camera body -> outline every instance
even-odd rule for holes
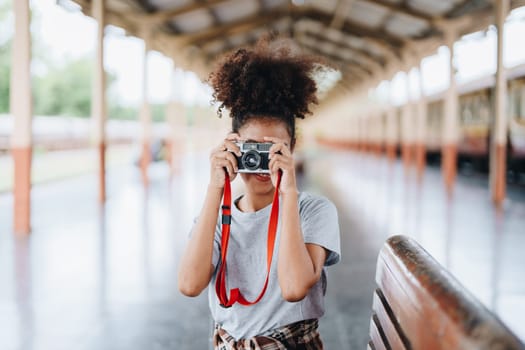
[[[270,173],[269,168],[269,151],[273,144],[274,143],[238,142],[235,144],[240,148],[241,156],[236,156],[238,165],[238,173]]]

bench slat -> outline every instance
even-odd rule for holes
[[[386,305],[386,301],[381,291],[377,289],[373,297],[373,311],[377,314],[379,322],[389,343],[393,349],[397,349],[404,350],[411,349],[409,342],[391,311],[388,305]]]
[[[381,327],[378,319],[376,314],[373,314],[370,323],[370,332],[372,345],[374,349],[379,350],[392,350],[387,340]]]

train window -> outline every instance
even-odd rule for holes
[[[520,118],[521,110],[521,102],[520,90],[521,90],[519,86],[513,85],[515,86],[511,86],[508,96],[507,101],[508,102],[507,109],[507,114],[510,118],[514,119],[518,119]]]
[[[486,95],[485,95],[480,98],[479,117],[481,123],[486,124],[490,122],[490,108],[489,101]]]
[[[518,97],[519,101],[520,101],[518,111],[517,119],[519,119],[523,121],[525,121],[525,85],[522,85],[520,89],[519,88],[520,94]]]
[[[433,103],[429,105],[428,114],[428,118],[427,122],[429,126],[439,126],[441,122],[442,108],[442,104],[438,102],[439,103]]]
[[[471,124],[473,121],[473,114],[470,106],[469,105],[465,105],[463,108],[461,115],[461,117],[463,124]]]

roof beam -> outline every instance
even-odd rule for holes
[[[333,56],[339,57],[342,61],[346,62],[348,61],[357,63],[362,66],[367,67],[371,72],[383,70],[383,65],[361,53],[360,53],[345,45],[341,45],[340,43],[334,43],[333,41],[329,41],[329,43],[335,46],[339,49],[350,50],[352,54],[350,58],[340,54],[333,54]],[[302,44],[306,46],[311,46],[311,44],[307,42],[301,41],[301,36],[296,39]],[[314,36],[315,39],[320,42],[326,41],[325,37]],[[321,48],[319,51],[324,53]],[[317,46],[320,48],[323,46],[319,45]],[[337,52],[341,52],[338,49]]]
[[[288,6],[284,6],[269,11],[265,13],[260,13],[232,22],[219,25],[193,34],[184,34],[178,36],[174,39],[183,45],[196,45],[198,46],[205,42],[230,35],[238,34],[238,33],[251,31],[256,28],[264,26],[285,16],[289,15],[289,11]]]
[[[353,4],[354,0],[338,0],[338,3],[332,20],[330,24],[330,27],[340,30],[344,23],[349,11]]]
[[[202,51],[205,58],[206,62],[213,62],[216,58],[221,56],[230,51],[243,46],[249,46],[256,43],[257,39],[254,37],[248,37],[246,41],[242,45],[238,46],[233,46],[227,42],[220,51],[211,53],[209,51],[207,48],[207,45],[203,45],[199,47],[201,51]]]
[[[513,9],[520,7],[525,6],[525,0],[512,0],[511,3],[511,10],[515,10]]]
[[[314,54],[326,57],[331,60],[338,64],[342,65],[341,69],[348,69],[348,65],[355,69],[363,72],[370,76],[373,76],[373,71],[369,67],[364,65],[356,60],[352,59],[345,59],[341,56],[329,53],[324,52],[316,45],[312,45],[308,43],[304,42],[299,42],[300,45],[304,47],[309,51],[314,53]]]
[[[150,13],[152,13],[157,10],[156,9],[148,0],[135,0],[144,11]]]
[[[454,8],[446,14],[446,18],[456,18],[467,14],[468,13],[476,12],[491,6],[491,3],[484,0],[467,0]]]
[[[304,34],[319,40],[327,41],[331,43],[342,47],[342,48],[350,50],[354,52],[364,60],[369,61],[373,61],[375,64],[384,65],[386,61],[385,57],[380,57],[373,55],[368,51],[361,49],[359,49],[347,43],[341,41],[333,40],[325,36],[320,33],[314,33],[309,31],[304,33]]]
[[[139,28],[131,21],[124,17],[120,14],[110,10],[106,8],[105,11],[105,19],[107,24],[115,25],[116,26],[125,29],[125,31],[134,35],[139,35]],[[92,17],[92,3],[85,0],[74,0],[74,2],[81,6],[83,13],[88,16]]]
[[[144,14],[133,12],[129,12],[121,14],[126,17],[131,17],[140,22],[144,24],[153,24],[165,22],[175,17],[189,13],[198,10],[204,9],[208,9],[214,5],[220,4],[231,0],[208,0],[205,2],[193,2],[187,5],[168,10],[157,11],[152,13]]]
[[[423,21],[431,22],[435,18],[431,15],[413,9],[406,5],[406,2],[402,2],[399,6],[394,3],[388,2],[384,0],[365,0],[368,2],[390,10],[395,12],[404,14],[420,20],[425,20]]]
[[[364,27],[364,26],[346,20],[341,27],[341,31],[344,33],[354,34],[366,38],[372,38],[396,49],[402,48],[406,39],[397,37],[382,30],[378,30]],[[304,17],[319,21],[326,27],[328,27],[332,21],[332,17],[318,10],[311,8],[298,10],[300,14]]]

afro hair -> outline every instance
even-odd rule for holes
[[[311,114],[310,105],[318,103],[316,92],[317,87],[312,75],[324,62],[318,57],[297,54],[292,41],[287,39],[275,40],[268,36],[258,41],[254,47],[249,49],[240,49],[222,58],[219,62],[218,68],[209,76],[209,81],[214,91],[214,101],[220,103],[218,113],[220,117],[224,108],[228,109],[232,118],[232,128],[235,133],[252,117],[269,117],[283,120],[289,127],[290,134],[294,139],[295,129],[295,118],[303,119],[306,115]]]

